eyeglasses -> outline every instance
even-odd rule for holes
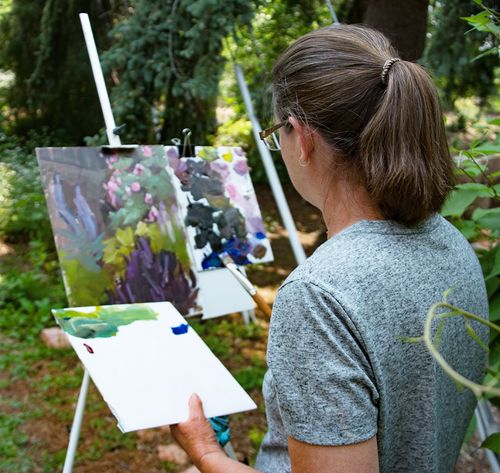
[[[278,151],[282,149],[279,142],[279,134],[275,132],[288,123],[288,119],[287,119],[271,127],[266,129],[259,132],[259,136],[261,140],[265,143],[266,147],[271,151]]]

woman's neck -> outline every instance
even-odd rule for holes
[[[361,185],[354,185],[350,184],[345,181],[336,182],[336,183],[327,195],[322,210],[323,218],[327,228],[328,239],[346,228],[362,220],[383,220],[384,217],[380,210],[372,201],[365,187]]]

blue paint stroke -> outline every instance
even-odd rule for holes
[[[186,334],[188,331],[189,325],[187,324],[180,324],[179,326],[175,327],[171,327],[171,329],[174,335],[179,335]]]
[[[266,235],[262,232],[257,232],[255,236],[256,236],[257,239],[261,240],[266,238]]]

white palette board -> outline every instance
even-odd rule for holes
[[[188,323],[169,302],[137,304],[154,310],[158,315],[156,320],[138,320],[126,325],[120,326],[116,335],[103,338],[82,338],[71,335],[65,330],[71,344],[106,402],[117,419],[120,430],[127,432],[183,422],[188,419],[188,401],[191,393],[197,393],[202,400],[205,415],[209,417],[225,415],[255,409],[256,405],[248,395],[190,326],[185,334],[174,335],[172,328]],[[93,312],[95,307],[67,309],[80,312]],[[114,305],[114,308],[126,308],[132,305]],[[93,352],[89,352],[87,345]]]

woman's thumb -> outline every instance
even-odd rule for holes
[[[189,403],[189,420],[203,418],[204,416],[203,409],[203,405],[201,400],[199,396],[195,393],[194,393],[190,396]]]

